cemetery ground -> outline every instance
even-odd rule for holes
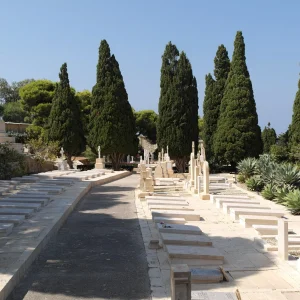
[[[43,250],[25,265],[21,265],[24,271],[19,271],[18,278],[10,284],[18,283],[8,298],[4,293],[1,299],[64,299],[141,299],[164,300],[170,299],[170,258],[165,248],[148,249],[150,240],[161,238],[158,230],[159,226],[154,224],[152,214],[155,210],[147,200],[138,198],[138,190],[134,190],[139,182],[139,175],[132,175],[103,185],[94,187],[86,194],[82,192],[88,185],[88,181],[81,181],[70,187],[63,193],[53,197],[54,201],[19,226],[7,238],[1,238],[3,243],[1,247],[2,261],[2,288],[7,278],[7,271],[16,272],[16,267],[24,258],[17,258],[24,246],[27,251],[35,251],[36,241],[52,226],[58,222],[58,212],[70,204],[70,199],[78,199],[74,203],[74,211],[67,217],[61,219],[57,234],[53,233]],[[221,209],[217,208],[216,203],[200,200],[198,196],[193,196],[182,187],[178,187],[175,192],[173,186],[154,186],[154,192],[170,196],[170,209],[183,209],[174,205],[174,193],[181,198],[180,205],[186,201],[185,208],[201,217],[197,220],[185,220],[183,224],[199,227],[202,232],[201,239],[212,242],[212,250],[225,257],[222,266],[227,275],[228,281],[200,284],[192,281],[192,300],[206,299],[201,293],[219,293],[220,299],[235,299],[233,298],[220,298],[239,289],[243,300],[265,299],[270,300],[293,300],[300,299],[300,274],[291,263],[279,259],[276,251],[269,251],[258,243],[260,236],[254,228],[245,228]],[[282,209],[280,205],[260,198],[252,192],[244,191],[235,187],[222,190],[223,195],[247,195],[255,204],[259,201],[261,206],[270,206],[270,211]],[[290,226],[299,236],[300,232],[299,217],[290,215],[286,210],[285,216],[289,219]],[[187,259],[177,258],[175,263],[186,263]],[[197,264],[197,260],[191,260],[189,265]],[[183,244],[185,237],[179,242]],[[26,238],[21,239],[22,233]],[[109,174],[103,176],[113,176]]]

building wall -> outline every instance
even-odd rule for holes
[[[27,127],[32,124],[26,123],[19,123],[5,122],[6,132],[17,132],[21,133],[25,132]]]

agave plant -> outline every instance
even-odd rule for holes
[[[246,158],[238,163],[237,169],[238,169],[240,175],[243,175],[245,179],[247,179],[254,175],[255,171],[256,163],[256,159],[252,158]]]
[[[284,185],[277,187],[274,193],[275,195],[275,199],[277,203],[281,204],[285,204],[286,201],[285,198],[288,193],[294,190],[294,187],[290,185],[284,184]]]
[[[276,169],[275,176],[275,180],[276,184],[280,186],[285,184],[289,185],[293,185],[296,186],[300,184],[300,172],[297,167],[289,163],[285,163],[287,164],[280,164]]]
[[[272,160],[270,156],[265,154],[266,155],[261,155],[256,164],[256,173],[260,175],[262,180],[265,184],[273,184],[275,181],[276,176],[276,172],[278,165],[274,160]]]
[[[273,200],[275,197],[275,186],[272,184],[267,184],[262,191],[262,193],[261,193],[264,198],[268,200]]]
[[[258,175],[255,175],[250,178],[246,180],[246,184],[248,189],[252,191],[258,191],[258,192],[262,190],[264,186],[264,184],[261,179]]]
[[[298,189],[293,191],[292,191],[288,193],[285,197],[286,204],[291,212],[292,214],[296,215],[300,215],[300,190]]]

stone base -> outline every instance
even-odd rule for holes
[[[201,193],[200,195],[200,199],[203,200],[210,200],[210,195],[208,194]]]
[[[97,158],[96,160],[95,169],[105,169],[105,163],[104,163],[102,158]]]

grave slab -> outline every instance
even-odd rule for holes
[[[224,203],[230,203],[247,204],[260,204],[260,201],[250,199],[221,199],[217,198],[216,201],[216,207],[218,208],[222,208]]]
[[[165,233],[184,234],[201,235],[202,233],[201,229],[199,227],[191,225],[172,224],[171,225],[167,224],[166,223],[167,227],[164,226],[164,224],[161,224],[157,223],[156,225],[160,233]]]
[[[13,223],[0,223],[0,236],[6,236],[10,234],[12,232],[14,225]]]
[[[146,196],[145,199],[148,200],[164,200],[179,201],[186,201],[186,199],[181,197],[173,196],[174,197],[165,196],[161,195],[163,196]]]
[[[243,208],[260,209],[264,209],[269,210],[270,208],[271,207],[266,207],[262,206],[259,204],[250,204],[240,203],[242,204],[234,203],[223,203],[223,213],[227,214],[228,213],[229,213],[231,208]]]
[[[188,206],[188,204],[183,206],[181,205],[174,205],[176,206],[170,205],[158,205],[154,204],[152,205],[148,205],[149,210],[171,210],[176,211],[174,210],[183,211],[194,211],[194,209]]]
[[[32,209],[22,209],[6,208],[0,208],[0,215],[23,215],[27,218],[31,216],[34,212],[34,210]]]
[[[14,203],[7,201],[0,201],[0,208],[19,208],[24,209],[22,208],[29,209],[33,209],[35,211],[39,211],[41,208],[41,203]]]
[[[25,221],[25,216],[23,215],[0,215],[0,223],[12,223],[16,225],[23,223],[24,219]]]
[[[282,210],[274,210],[256,209],[237,208],[231,208],[230,211],[230,216],[235,220],[239,220],[239,215],[253,215],[268,216],[272,216],[281,217],[285,215],[286,211]]]
[[[235,293],[231,292],[216,292],[198,291],[192,291],[192,300],[240,300],[242,299],[238,299]]]
[[[185,224],[186,222],[184,218],[174,218],[158,217],[154,217],[153,220],[156,223],[160,223],[162,222],[166,224]]]
[[[251,228],[253,224],[254,225],[277,225],[278,223],[278,217],[266,216],[261,216],[243,215],[239,215],[240,224],[244,226],[244,228]]]
[[[204,235],[191,235],[183,234],[165,233],[161,233],[161,238],[164,244],[167,245],[189,245],[208,246],[212,246],[212,242],[211,242],[210,238]]]
[[[245,195],[246,196],[240,195],[236,195],[230,194],[228,195],[211,195],[211,202],[214,203],[216,202],[216,199],[222,199],[226,198],[233,199],[249,199],[249,197]]]
[[[191,275],[192,283],[199,283],[203,284],[210,283],[217,283],[223,281],[223,277],[224,279],[222,272],[218,269],[198,269],[192,268],[191,271]]]
[[[170,201],[162,200],[147,200],[147,204],[150,205],[171,205],[178,206],[176,205],[181,206],[187,206],[188,204],[188,202],[186,201],[176,201],[168,200]]]
[[[200,221],[200,214],[199,212],[191,211],[186,211],[166,210],[162,210],[160,211],[152,211],[152,216],[155,217],[159,216],[162,217],[172,217],[183,218],[188,221]]]
[[[6,198],[0,199],[0,201],[9,202],[7,201],[14,203],[41,203],[42,206],[44,206],[48,204],[49,200],[48,198],[38,198],[20,197],[10,197]]]

